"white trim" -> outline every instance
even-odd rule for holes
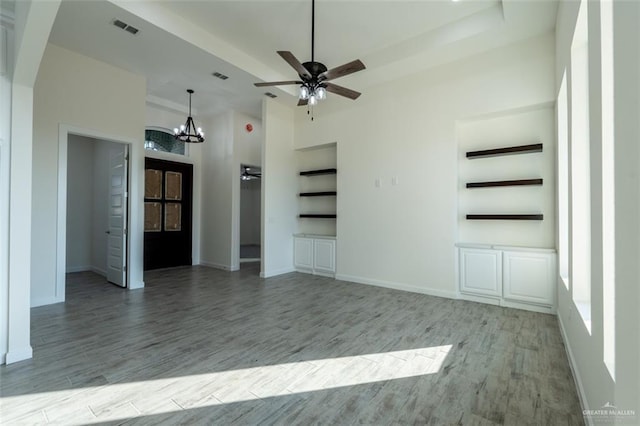
[[[93,266],[92,265],[89,269],[90,271],[102,276],[106,278],[107,274],[106,270]]]
[[[262,260],[259,258],[240,258],[239,263],[245,263],[258,262]]]
[[[67,267],[66,269],[66,273],[73,273],[91,271],[92,269],[92,267],[87,265],[88,266],[79,266]]]
[[[18,350],[14,350],[9,352],[5,355],[5,362],[7,365],[32,358],[33,354],[32,347],[29,345]]]
[[[199,265],[227,271],[231,271],[231,272],[239,270],[239,267],[234,269],[232,266],[213,262],[204,261],[200,261]]]
[[[64,297],[61,298],[56,296],[57,297],[39,298],[41,299],[32,300],[30,306],[32,308],[48,305],[49,305],[66,302]]]
[[[339,280],[352,282],[399,290],[439,297],[451,299],[456,299],[457,295],[455,291],[446,291],[429,288],[418,287],[410,284],[385,281],[361,277],[342,274],[337,274],[335,278]]]
[[[107,134],[97,130],[78,127],[60,123],[58,139],[58,178],[57,197],[56,262],[56,286],[55,301],[49,303],[57,303],[65,301],[66,243],[67,189],[68,137],[71,134],[133,146],[140,142],[135,139]],[[132,282],[131,254],[127,252],[127,288],[132,289],[144,287],[144,282]],[[131,211],[133,202],[128,202],[128,220],[127,229],[132,230],[131,222],[132,218]],[[41,306],[32,302],[32,306]],[[128,181],[129,189],[132,182]],[[131,238],[129,231],[127,239]],[[129,180],[133,175],[129,173]]]
[[[296,272],[296,269],[292,267],[288,268],[285,268],[277,270],[260,272],[260,278],[268,278],[293,272]]]
[[[583,410],[589,410],[588,400],[577,368],[577,364],[574,357],[561,316],[562,315],[557,315],[561,335],[569,362],[570,367],[574,380],[575,385],[578,391],[578,394],[581,406]],[[582,417],[588,425],[591,426],[594,424],[591,416]]]

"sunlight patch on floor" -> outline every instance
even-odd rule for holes
[[[171,413],[184,409],[199,408],[351,386],[434,374],[439,372],[452,346],[446,345],[426,348],[322,359],[182,376],[148,380],[137,380],[132,376],[130,382],[0,398],[0,409],[5,420],[23,421],[45,417],[46,421],[72,425],[112,421],[151,415]]]

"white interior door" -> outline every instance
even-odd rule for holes
[[[110,160],[109,185],[109,215],[108,213],[109,227],[107,234],[107,280],[112,283],[122,287],[126,287],[126,282],[127,218],[127,194],[128,146],[123,146],[119,152],[112,154]]]

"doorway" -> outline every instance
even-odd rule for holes
[[[128,148],[126,144],[69,134],[67,143],[66,216],[66,234],[65,269],[67,273],[74,272],[91,271],[104,277],[106,281],[121,287],[127,287],[126,270],[127,248],[127,238]]]
[[[188,265],[192,265],[192,208],[193,186],[193,165],[146,157],[145,162],[144,222],[144,270],[148,270]]]
[[[261,235],[261,179],[262,175],[260,166],[249,165],[241,164],[240,205],[240,263],[251,262],[259,262],[261,258],[261,247],[260,243]]]

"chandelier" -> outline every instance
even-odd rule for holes
[[[189,114],[186,123],[178,128],[174,128],[174,137],[178,140],[188,143],[200,143],[204,142],[204,133],[200,127],[196,128],[195,124],[191,115],[191,98],[194,91],[191,89],[186,90],[189,94]]]

